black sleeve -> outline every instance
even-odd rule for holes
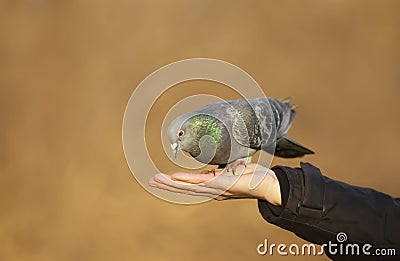
[[[259,210],[265,220],[282,228],[293,232],[298,236],[310,242],[322,245],[329,241],[337,243],[336,236],[339,232],[346,233],[348,239],[347,243],[370,244],[375,248],[395,248],[400,256],[400,201],[373,189],[354,186],[323,176],[319,169],[308,163],[301,163],[301,168],[292,168],[280,166],[272,168],[276,174],[281,188],[282,206],[275,206],[263,200],[258,200]]]

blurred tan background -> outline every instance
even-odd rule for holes
[[[135,182],[125,162],[121,139],[121,128],[124,109],[133,90],[149,73],[171,62],[190,57],[207,57],[225,60],[241,67],[255,78],[269,96],[277,98],[292,96],[299,107],[297,117],[289,135],[316,151],[316,155],[302,159],[317,165],[330,177],[362,186],[367,186],[398,196],[399,178],[398,163],[400,143],[399,103],[400,87],[400,30],[399,1],[179,1],[52,1],[42,0],[0,1],[0,260],[265,260],[286,259],[278,256],[258,256],[255,247],[266,238],[272,243],[302,243],[295,235],[267,223],[261,218],[254,200],[215,202],[191,206],[174,205],[160,200],[150,195]],[[275,159],[273,163],[297,166],[299,161]],[[176,171],[166,163],[166,171]],[[155,134],[159,139],[159,129],[155,129]]]

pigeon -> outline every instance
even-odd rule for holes
[[[301,157],[307,154],[314,154],[313,151],[303,146],[286,135],[296,115],[295,106],[290,103],[290,97],[280,100],[265,97],[261,98],[222,101],[209,104],[197,110],[179,116],[171,122],[168,128],[168,135],[175,158],[180,150],[187,152],[195,159],[206,164],[216,165],[220,168],[226,168],[234,170],[239,165],[247,163],[256,151],[262,150],[273,155],[285,158]]]

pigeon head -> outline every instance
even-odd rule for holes
[[[178,117],[172,121],[168,128],[168,137],[170,141],[171,145],[171,149],[173,150],[174,156],[175,157],[177,156],[177,152],[183,148],[184,150],[188,144],[188,142],[191,138],[190,128],[190,124],[191,120],[189,115],[185,114]]]
[[[199,155],[201,151],[199,142],[204,135],[208,135],[212,137],[217,141],[220,141],[221,137],[221,130],[219,126],[219,121],[214,117],[209,115],[203,114],[199,114],[189,113],[180,116],[175,119],[171,123],[168,128],[168,135],[174,155],[176,158],[178,150],[182,150],[188,152],[195,157]]]

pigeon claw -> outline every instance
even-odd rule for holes
[[[246,161],[247,160],[241,159],[239,159],[234,162],[230,164],[228,164],[227,169],[228,173],[231,169],[232,170],[232,174],[235,175],[236,168],[241,165],[244,165],[246,169],[247,166]]]
[[[209,174],[212,173],[215,177],[216,173],[216,170],[214,169],[210,170],[203,170],[202,169],[201,174]]]

